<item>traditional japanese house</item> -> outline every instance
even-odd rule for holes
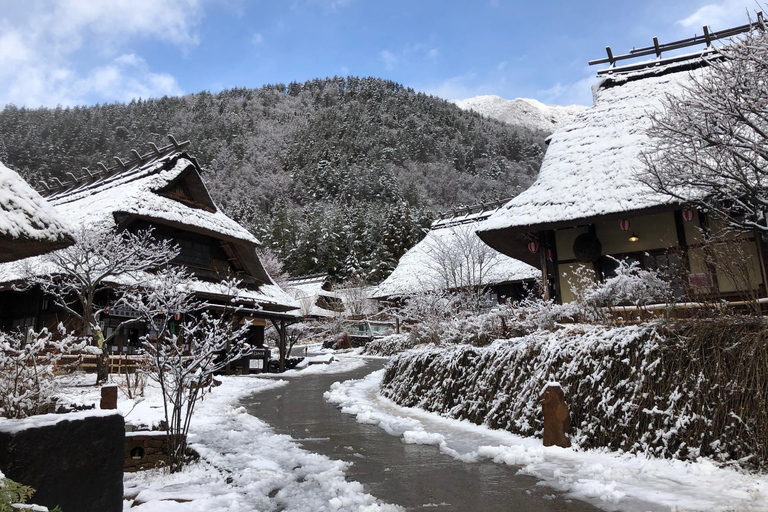
[[[664,97],[681,94],[692,77],[708,72],[707,59],[715,57],[712,41],[748,30],[752,26],[746,25],[715,34],[704,28],[705,36],[663,45],[656,40],[651,47],[638,49],[627,55],[614,56],[608,47],[608,57],[591,63],[610,63],[609,67],[598,72],[599,82],[593,87],[594,105],[551,136],[538,178],[529,189],[512,199],[478,227],[478,235],[492,247],[507,255],[538,267],[550,284],[548,293],[564,303],[574,300],[573,275],[579,267],[593,268],[598,279],[612,276],[617,264],[615,259],[634,260],[646,268],[665,268],[684,276],[677,294],[686,293],[689,297],[738,299],[745,293],[766,295],[766,274],[763,253],[766,245],[757,233],[748,233],[737,239],[743,268],[735,280],[727,268],[732,262],[729,257],[705,257],[703,233],[719,231],[723,223],[672,198],[655,193],[637,178],[643,167],[640,156],[652,145],[647,130],[651,125],[650,114],[660,111]],[[702,51],[662,58],[662,52],[698,44],[707,44]],[[654,54],[655,60],[619,66],[620,61]]]
[[[44,253],[65,247],[73,243],[70,229],[49,204],[16,173],[0,163],[0,262],[6,262]]]
[[[251,321],[251,344],[262,349],[260,355],[267,357],[264,348],[264,331],[269,321],[284,335],[286,322],[296,320],[298,304],[275,283],[262,267],[256,252],[259,242],[252,234],[224,214],[213,201],[201,176],[203,172],[196,159],[185,151],[188,142],[180,143],[170,136],[171,143],[161,149],[154,145],[149,153],[141,154],[134,150],[130,161],[115,160],[117,164],[109,168],[101,164],[98,171],[84,170],[84,174],[65,183],[43,183],[40,188],[56,212],[73,226],[136,231],[152,227],[154,238],[172,240],[181,251],[171,263],[185,266],[198,278],[195,291],[213,310],[224,309],[232,297],[232,293],[218,283],[227,276],[234,276],[243,281],[238,296],[237,322]],[[11,289],[21,278],[18,264],[30,264],[35,268],[35,259],[0,265],[0,328],[5,329],[50,326],[67,319],[39,292],[16,292]],[[115,336],[110,350],[114,354],[130,354],[139,347],[139,339],[147,330],[147,326],[139,325]],[[132,311],[114,306],[102,317],[104,334],[108,335],[126,318],[136,314]]]
[[[522,298],[526,293],[526,285],[531,285],[540,272],[528,263],[512,258],[486,246],[476,235],[476,229],[486,219],[496,212],[502,203],[477,205],[452,211],[433,223],[425,238],[403,255],[392,273],[372,293],[373,298],[384,300],[421,293],[445,290],[471,289],[484,291],[490,305]]]
[[[334,290],[327,274],[316,274],[312,275],[289,278],[284,286],[287,293],[293,297],[299,305],[299,311],[304,318],[316,319],[323,318],[335,318],[344,312],[344,305],[342,300]]]

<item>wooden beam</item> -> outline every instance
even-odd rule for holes
[[[711,32],[705,28],[705,34],[663,44],[659,44],[657,38],[654,38],[654,44],[655,45],[631,50],[629,53],[615,56],[610,54],[608,58],[600,59],[589,61],[588,65],[593,65],[609,63],[612,65],[617,61],[635,58],[643,56],[654,55],[660,57],[661,53],[692,46],[700,44],[705,44],[710,47],[712,41],[729,38],[739,34],[744,33],[756,28],[763,28],[764,25],[762,12],[757,12],[757,22],[750,23],[716,32]]]

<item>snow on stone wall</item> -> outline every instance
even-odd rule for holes
[[[467,345],[444,345],[432,350],[414,350],[394,356],[387,368],[380,393],[402,405],[422,409],[527,436],[541,436],[543,423],[537,397],[547,381],[561,382],[571,412],[572,440],[576,449],[607,447],[614,450],[685,459],[704,455],[722,462],[738,462],[744,465],[763,466],[768,462],[768,418],[763,411],[768,410],[768,348],[764,342],[765,330],[759,323],[707,322],[676,324],[655,323],[618,327],[573,324],[555,331],[538,331],[519,338],[500,340],[487,347],[479,348]]]

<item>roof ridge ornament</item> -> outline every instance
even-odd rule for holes
[[[166,136],[171,143],[160,148],[153,142],[149,143],[151,151],[143,155],[136,149],[130,149],[131,157],[124,162],[119,156],[114,156],[115,165],[108,167],[104,162],[97,162],[97,171],[91,172],[86,166],[81,169],[82,173],[80,177],[71,172],[65,173],[69,180],[64,182],[55,177],[50,180],[51,185],[42,181],[37,189],[41,195],[48,196],[58,194],[74,188],[81,184],[84,180],[90,184],[96,183],[100,180],[134,168],[143,166],[189,146],[191,143],[188,139],[180,143],[171,133]]]
[[[756,13],[757,21],[745,24],[716,32],[712,32],[708,26],[703,26],[703,34],[667,43],[660,44],[657,36],[653,38],[653,45],[640,48],[634,48],[626,54],[614,55],[610,46],[606,46],[607,57],[589,61],[589,66],[609,63],[609,67],[598,71],[598,75],[612,74],[618,72],[629,72],[652,67],[662,63],[662,56],[664,52],[668,52],[702,44],[707,45],[696,55],[678,56],[663,60],[666,62],[673,62],[695,58],[713,51],[712,41],[728,38],[756,29],[765,30],[766,26],[762,11]],[[616,62],[655,54],[656,60],[619,67],[616,67]]]

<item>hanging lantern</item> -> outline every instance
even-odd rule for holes
[[[545,252],[546,256],[546,259],[549,261],[553,261],[553,254],[551,249],[547,248]]]
[[[687,222],[691,222],[693,220],[694,216],[694,211],[691,209],[684,209],[682,213],[682,215],[683,219]]]
[[[630,220],[626,219],[624,219],[620,221],[620,226],[622,230],[623,231],[627,231],[629,230],[631,225]]]
[[[532,253],[537,253],[539,248],[539,244],[535,241],[530,241],[527,246],[529,251]]]
[[[181,315],[180,313],[176,313],[174,316],[174,318],[176,321],[180,321],[181,319]]]

